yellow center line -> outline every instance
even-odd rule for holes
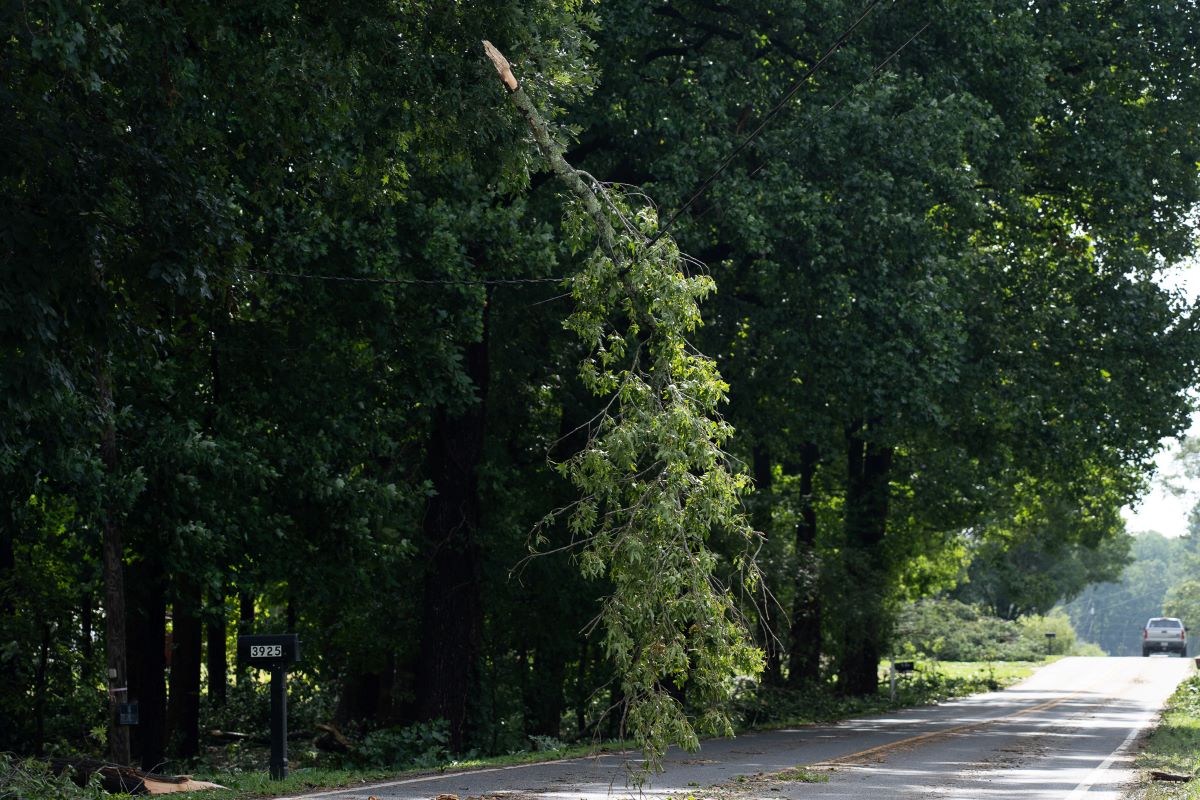
[[[842,765],[894,749],[931,739],[977,729],[996,723],[1010,720],[1058,706],[1089,692],[1100,682],[1085,689],[1081,689],[1062,697],[1049,700],[1002,716],[966,723],[948,728],[923,733],[878,745],[845,755],[808,765],[815,767]]]

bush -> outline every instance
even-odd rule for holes
[[[448,747],[449,737],[449,725],[444,719],[434,722],[420,723],[404,727],[379,729],[366,734],[354,752],[354,761],[359,766],[369,768],[384,768],[393,769],[438,767],[451,761],[451,755]]]
[[[1084,654],[1077,643],[1077,637],[1068,617],[1060,608],[1045,615],[1030,616],[1013,621],[987,615],[976,607],[954,600],[929,598],[902,608],[898,616],[892,643],[895,654],[920,656],[949,661],[1038,661],[1047,655],[1046,632],[1056,633],[1050,649],[1053,654]]]
[[[1056,634],[1050,645],[1050,652],[1055,655],[1076,654],[1077,644],[1077,637],[1069,617],[1062,609],[1056,608],[1046,615],[1034,615],[1020,618],[1017,622],[1023,640],[1032,645],[1036,644],[1040,649],[1039,658],[1046,653],[1046,633],[1051,632]]]

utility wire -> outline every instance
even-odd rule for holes
[[[646,243],[647,248],[653,246],[691,205],[695,203],[724,172],[736,157],[761,133],[803,86],[844,43],[882,0],[871,0],[854,21],[800,78],[791,85],[781,100],[771,108],[752,132],[732,151],[725,157],[714,172],[702,182],[683,205],[677,209]],[[561,284],[570,279],[566,277],[522,278],[472,280],[429,279],[413,278],[382,278],[287,272],[249,268],[242,268],[251,273],[298,279],[393,285],[466,286],[530,285],[554,283]],[[858,84],[819,114],[814,121],[832,112],[874,78],[929,26],[927,22],[874,68],[868,78]],[[769,165],[768,160],[750,172],[751,179]],[[595,184],[599,182],[589,176]]]
[[[874,78],[910,44],[928,28],[931,23],[927,22],[874,68],[868,77],[853,87],[829,106],[820,111],[803,126],[800,131],[806,130],[818,121],[826,116],[856,94]],[[748,178],[753,179],[763,171],[772,162],[768,159],[748,173]],[[696,216],[697,220],[704,218],[716,206],[711,206]]]
[[[249,268],[242,268],[249,273],[299,279],[372,284],[401,285],[456,286],[476,286],[521,285],[561,283],[569,279],[563,277],[521,278],[502,278],[478,280],[471,280],[367,277],[287,272]]]
[[[910,44],[932,24],[927,22],[875,67],[867,78],[854,86],[850,91],[843,95],[835,102],[818,113],[809,123],[808,127],[830,113],[855,94],[871,81]],[[766,160],[752,171],[748,177],[753,177],[763,170],[770,162]]]
[[[882,0],[872,0],[849,27],[844,30],[835,41],[818,59],[785,93],[782,99],[766,113],[756,128],[732,151],[725,157],[714,172],[702,182],[683,205],[677,209],[648,241],[647,247],[653,246],[668,230],[681,214],[689,208],[723,173],[734,159],[756,138],[795,95],[835,52],[843,46],[853,32]]]

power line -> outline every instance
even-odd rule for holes
[[[247,268],[242,268],[247,272],[257,274],[298,279],[338,282],[392,285],[466,286],[528,285],[539,284],[561,284],[569,279],[564,277],[522,278],[501,278],[477,280],[455,279],[390,278],[303,273]]]
[[[865,80],[853,86],[853,88],[840,97],[832,104],[823,109],[817,115],[810,119],[806,125],[799,130],[803,132],[832,112],[852,97],[867,84],[868,84],[894,59],[919,36],[929,27],[930,23],[925,23],[899,47],[895,49],[884,59],[878,63]],[[770,166],[770,160],[769,158],[750,171],[748,178],[753,179],[765,169]],[[713,210],[713,206],[709,206],[706,210],[702,211],[696,218],[701,219]],[[788,144],[794,143],[794,139],[788,140]],[[650,242],[654,242],[653,238]]]
[[[871,0],[859,15],[805,73],[792,84],[779,102],[769,110],[752,132],[721,161],[716,170],[701,183],[684,204],[677,209],[646,243],[646,247],[652,247],[684,212],[694,204],[723,173],[737,156],[761,133],[803,86],[848,39],[881,0]],[[405,278],[383,278],[300,273],[244,268],[251,273],[301,279],[380,284],[444,286],[512,286],[554,283],[561,284],[570,279],[564,277],[522,278],[471,280]],[[858,84],[834,103],[821,112],[817,119],[831,112],[873,79],[929,26],[928,21],[874,68],[866,80]],[[757,175],[770,161],[766,161],[753,171],[749,177]]]
[[[700,184],[687,201],[671,215],[647,243],[647,247],[653,246],[667,231],[683,212],[687,210],[711,185],[726,169],[733,160],[738,155],[757,137],[803,86],[848,39],[881,0],[871,0],[854,22],[840,34],[836,40],[800,78],[792,84],[779,102],[767,112],[756,128],[732,151],[725,157],[714,172]]]
[[[821,111],[809,122],[809,126],[818,121],[836,109],[843,103],[855,94],[871,81],[910,44],[932,24],[927,22],[875,67],[867,78],[856,85],[832,104]],[[770,163],[769,159],[757,167],[750,173],[750,177],[754,177]]]

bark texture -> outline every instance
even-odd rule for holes
[[[839,677],[839,688],[844,694],[862,696],[878,692],[878,669],[886,628],[883,609],[886,563],[883,547],[890,499],[889,479],[892,462],[892,450],[865,439],[860,430],[850,430],[846,436],[848,472],[845,517],[847,544],[844,551],[846,579],[856,589],[856,601],[852,607],[845,609],[846,623]]]
[[[203,627],[199,614],[200,591],[188,586],[184,595],[173,604],[173,629],[170,671],[170,700],[168,708],[168,728],[178,756],[189,759],[199,753],[199,729]]]
[[[165,759],[166,725],[166,605],[164,579],[160,565],[150,560],[142,560],[130,566],[131,612],[128,622],[129,632],[128,650],[130,657],[129,700],[138,704],[139,724],[131,729],[132,752],[144,769],[151,770],[160,767]]]
[[[102,566],[105,591],[105,641],[110,713],[109,728],[109,757],[118,764],[127,765],[131,759],[129,729],[119,724],[119,704],[126,701],[128,685],[126,639],[126,620],[122,533],[117,514],[112,507],[113,498],[106,498],[103,510]],[[96,380],[99,400],[105,422],[101,435],[101,457],[106,474],[113,483],[117,477],[118,459],[111,376],[102,358],[97,357]]]
[[[465,364],[476,391],[476,400],[454,414],[444,407],[437,408],[428,448],[428,472],[436,493],[428,504],[423,524],[427,564],[423,601],[420,652],[416,675],[417,715],[422,720],[446,719],[449,723],[452,749],[460,752],[464,747],[468,705],[473,687],[475,663],[481,650],[482,612],[480,589],[482,562],[477,535],[481,513],[477,472],[482,462],[489,372],[487,311],[485,307],[482,340],[467,346]]]
[[[820,680],[821,630],[820,573],[816,550],[817,522],[814,492],[815,477],[819,459],[818,448],[809,442],[802,448],[799,469],[800,512],[795,529],[795,549],[797,561],[788,656],[788,682],[793,688]]]
[[[209,617],[206,628],[207,695],[214,706],[223,706],[227,700],[228,669],[227,626],[225,612],[225,593],[223,589],[212,597]]]

